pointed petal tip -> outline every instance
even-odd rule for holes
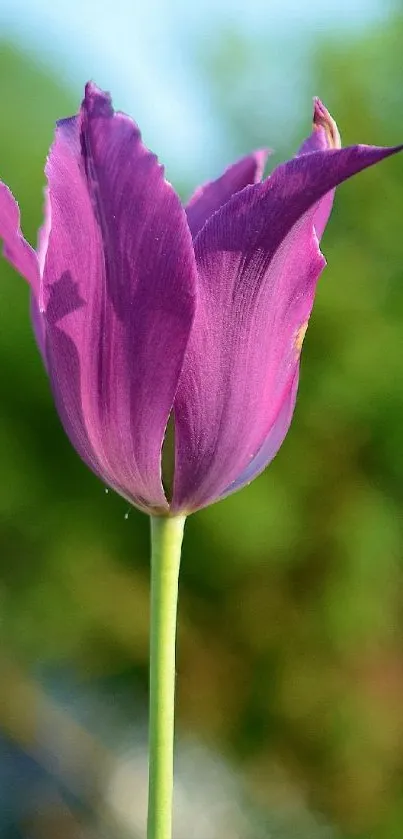
[[[84,96],[81,103],[80,112],[79,116],[85,113],[92,117],[102,116],[107,117],[112,116],[114,113],[110,94],[101,89],[91,80],[85,84],[84,92]],[[56,120],[56,133],[59,128],[64,136],[68,136],[70,132],[75,130],[77,125],[77,115],[66,117]]]
[[[114,112],[110,93],[102,90],[91,80],[86,83],[84,97],[81,107],[82,111],[86,111],[90,117],[101,117],[108,118],[113,116]]]
[[[93,79],[90,79],[86,82],[85,87],[85,96],[98,95],[102,95],[106,93],[95,83]]]
[[[314,128],[321,128],[325,130],[328,147],[331,149],[341,149],[341,140],[339,131],[336,123],[325,106],[319,98],[320,97],[314,96],[313,125]]]
[[[159,167],[162,176],[167,186],[175,193],[175,189],[165,175],[165,166],[159,161],[158,156],[147,147],[143,142],[140,129],[135,120],[125,112],[114,108],[111,93],[100,88],[93,80],[89,80],[85,85],[84,96],[81,105],[79,116],[84,123],[88,120],[97,119],[113,119],[119,121],[121,125],[125,124],[130,130],[134,130],[136,133],[145,153],[149,155]],[[71,129],[76,132],[77,124],[77,117],[71,117],[66,120],[59,121],[58,126],[62,125],[62,127],[66,132],[70,129],[68,123],[71,123]]]
[[[268,157],[271,152],[270,148],[260,148],[239,159],[225,169],[221,176],[198,187],[190,198],[186,206],[188,221],[193,238],[197,236],[209,217],[222,207],[234,194],[242,190],[249,185],[261,182]]]

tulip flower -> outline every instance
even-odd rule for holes
[[[318,246],[331,210],[334,189],[339,183],[400,150],[360,145],[342,148],[336,125],[321,102],[315,99],[313,131],[296,156],[262,178],[267,153],[257,150],[228,168],[221,177],[199,188],[184,208],[154,155],[143,146],[137,126],[126,115],[114,112],[108,95],[88,83],[79,115],[59,121],[46,166],[47,182],[45,220],[35,251],[21,235],[18,205],[5,185],[0,185],[0,236],[4,242],[4,255],[28,281],[31,291],[33,325],[58,412],[68,437],[85,463],[106,483],[135,506],[151,515],[153,524],[149,839],[169,839],[172,773],[173,684],[176,593],[182,530],[186,515],[219,500],[250,482],[272,461],[287,434],[295,406],[302,343],[312,309],[317,282],[326,262]],[[164,487],[162,472],[162,451],[169,421],[174,427],[174,463]]]
[[[48,183],[45,219],[36,253],[21,236],[16,202],[3,184],[0,195],[0,235],[4,240],[4,253],[31,285],[33,323],[60,417],[72,443],[85,462],[106,483],[139,508],[153,514],[186,514],[216,501],[252,480],[275,456],[287,432],[295,404],[302,339],[311,312],[317,281],[325,263],[318,244],[330,212],[332,191],[339,182],[393,153],[396,149],[356,146],[341,150],[337,127],[320,101],[315,102],[313,133],[295,158],[278,167],[261,183],[266,153],[258,151],[233,164],[219,179],[199,188],[184,209],[154,156],[143,146],[138,129],[126,115],[113,112],[109,97],[89,83],[79,115],[59,122],[46,166]],[[172,497],[166,497],[161,476],[161,452],[169,417],[175,426],[175,458]]]

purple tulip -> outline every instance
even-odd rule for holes
[[[79,115],[59,122],[47,163],[46,217],[36,252],[21,236],[18,205],[5,185],[0,184],[0,230],[6,257],[31,285],[33,325],[60,417],[71,442],[87,465],[105,482],[140,509],[153,514],[187,513],[212,503],[250,482],[274,458],[289,428],[296,400],[301,346],[313,304],[316,285],[325,263],[318,244],[330,212],[335,186],[400,149],[363,146],[341,148],[336,125],[319,100],[315,101],[313,131],[295,158],[275,168],[271,175],[261,182],[266,153],[259,150],[234,164],[218,179],[198,189],[184,209],[155,156],[143,146],[138,128],[125,114],[113,112],[109,96],[88,83]],[[172,497],[167,497],[162,484],[161,452],[169,417],[175,426],[175,458]]]

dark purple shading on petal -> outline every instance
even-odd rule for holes
[[[301,341],[312,307],[317,280],[324,265],[313,226],[317,202],[340,182],[401,149],[358,146],[339,150],[317,151],[296,158],[277,168],[265,182],[249,187],[235,196],[209,220],[195,241],[195,249],[200,278],[197,312],[175,401],[176,443],[176,462],[173,510],[193,510],[211,503],[226,492],[259,453],[273,428],[297,375]]]
[[[313,126],[312,133],[308,139],[304,141],[298,153],[299,156],[316,151],[341,148],[341,141],[337,126],[334,120],[321,101],[315,96],[314,103]],[[321,239],[331,212],[334,198],[335,190],[332,190],[319,201],[315,216],[314,223],[315,229],[319,240]]]
[[[284,401],[281,411],[257,455],[252,460],[241,474],[222,497],[241,488],[261,473],[274,458],[286,436],[293,416],[299,381],[299,369],[298,369],[288,394]],[[310,152],[342,147],[337,125],[321,101],[315,97],[314,102],[313,131],[309,138],[305,140],[300,149],[298,155],[309,154]],[[332,209],[335,190],[331,190],[318,203],[314,218],[314,224],[317,236],[321,239]]]
[[[253,153],[242,158],[227,168],[219,178],[198,187],[187,203],[186,210],[189,226],[194,239],[204,225],[208,218],[228,201],[232,196],[248,185],[260,182],[262,177],[269,152],[268,150],[258,150]]]
[[[125,115],[113,112],[108,96],[89,84],[79,117],[60,122],[47,165],[51,216],[50,234],[44,233],[45,260],[42,295],[46,312],[46,355],[57,407],[68,435],[84,460],[109,484],[142,509],[168,507],[162,486],[160,458],[162,442],[177,385],[194,313],[196,270],[190,232],[178,196],[163,177],[163,168],[143,145],[137,126]]]
[[[39,273],[37,257],[35,252],[22,235],[20,227],[20,214],[18,205],[11,192],[5,184],[0,182],[0,237],[3,241],[3,252],[5,257],[11,264],[28,282],[33,290],[37,295],[39,287]]]
[[[298,370],[288,396],[285,400],[282,409],[260,451],[230,488],[231,492],[239,489],[259,474],[275,456],[285,438],[293,415],[298,387],[299,377],[299,370]],[[298,152],[298,156],[318,151],[341,147],[340,136],[335,122],[321,101],[316,96],[314,102],[313,129],[309,138],[305,140]],[[320,241],[331,213],[335,194],[335,190],[330,190],[318,203],[314,218],[315,231]]]

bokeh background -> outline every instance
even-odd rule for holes
[[[181,571],[177,689],[177,782],[174,831],[177,839],[351,839],[396,839],[403,835],[403,235],[403,158],[396,157],[340,187],[323,246],[329,264],[321,280],[303,355],[301,386],[294,422],[283,448],[267,472],[241,493],[193,517],[188,523]],[[0,839],[141,839],[145,824],[149,566],[147,518],[108,492],[81,463],[62,432],[29,325],[27,285],[2,260],[0,278]],[[20,201],[25,234],[34,244],[42,210],[43,166],[55,119],[76,112],[87,77],[113,92],[115,105],[136,117],[146,141],[166,164],[168,176],[185,198],[197,183],[218,174],[225,164],[254,147],[274,146],[277,162],[293,152],[310,129],[312,94],[319,94],[337,118],[345,143],[403,143],[403,11],[399,3],[304,0],[224,0],[217,2],[94,0],[2,0],[0,7],[0,174]]]

